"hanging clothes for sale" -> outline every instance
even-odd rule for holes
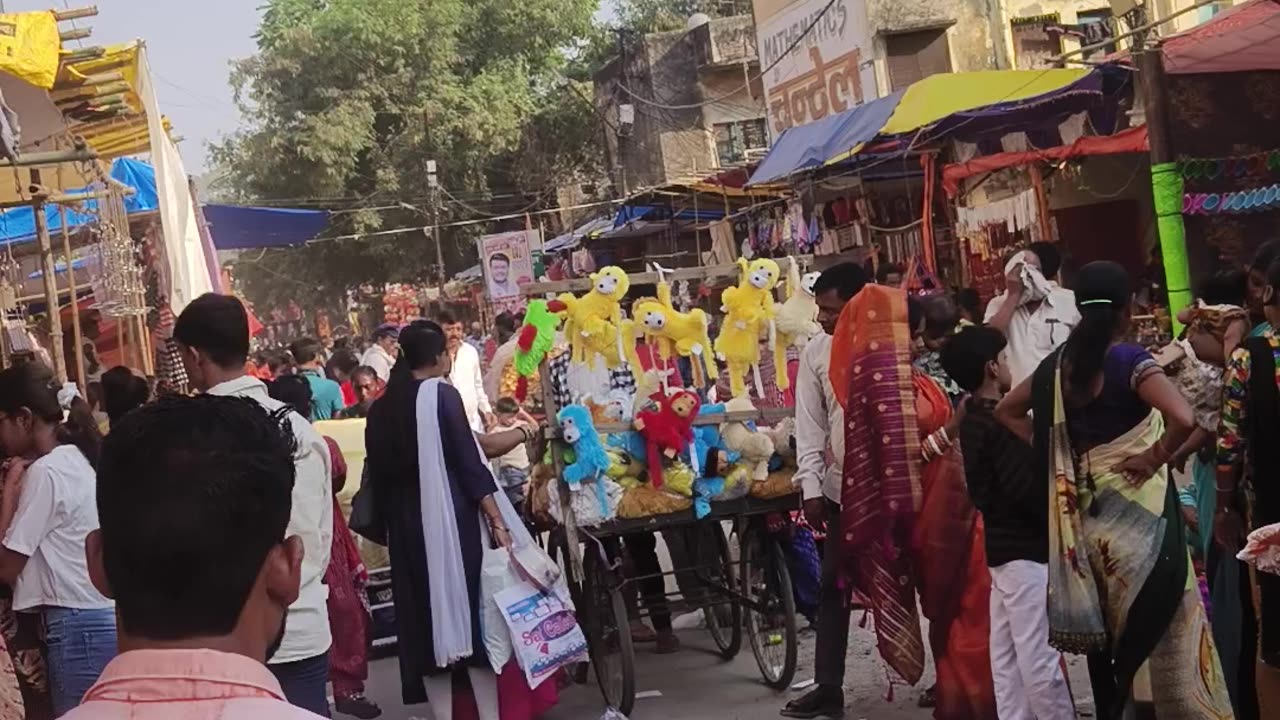
[[[729,220],[722,220],[709,225],[711,239],[710,264],[731,264],[736,260],[733,226]]]

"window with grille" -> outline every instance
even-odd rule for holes
[[[768,143],[766,120],[762,118],[743,121],[715,124],[714,128],[719,162],[722,167],[728,166],[745,161],[748,151],[767,149]]]

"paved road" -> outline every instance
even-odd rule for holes
[[[779,709],[794,692],[778,694],[763,686],[749,646],[732,662],[721,661],[705,631],[682,632],[684,648],[679,654],[659,657],[652,653],[652,646],[637,646],[638,690],[655,694],[638,700],[631,720],[714,718],[718,720],[777,720]],[[850,649],[846,683],[847,717],[851,720],[928,720],[932,712],[917,707],[918,689],[896,686],[892,701],[887,699],[886,671],[874,651],[874,640],[870,631],[855,628]],[[398,671],[394,657],[373,663],[368,694],[383,707],[385,720],[431,720],[427,706],[405,708],[400,705]],[[572,687],[562,694],[561,703],[545,720],[598,720],[604,710],[598,690],[592,685]],[[1073,662],[1072,675],[1077,701],[1086,718],[1092,713],[1084,670]],[[802,640],[798,680],[812,677],[812,636]],[[933,670],[931,663],[921,684],[931,683]]]

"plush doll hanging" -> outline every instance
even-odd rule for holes
[[[615,266],[608,266],[589,276],[592,283],[592,290],[580,297],[565,292],[549,304],[550,311],[566,313],[565,332],[571,346],[573,362],[592,365],[596,355],[604,356],[606,367],[613,368],[629,356],[624,348],[620,302],[629,291],[630,281],[626,272]]]
[[[800,267],[793,258],[787,271],[787,298],[778,309],[777,327],[778,331],[777,350],[773,355],[773,369],[777,376],[778,389],[786,389],[792,385],[787,375],[786,349],[793,346],[801,351],[811,338],[822,332],[822,325],[818,325],[818,300],[814,298],[813,287],[820,273],[807,273],[800,278]]]
[[[647,464],[652,485],[657,489],[663,486],[662,461],[664,455],[668,460],[676,458],[693,440],[692,424],[700,404],[700,398],[692,391],[682,390],[660,398],[658,408],[640,411],[636,416],[634,426],[645,440]]]
[[[528,380],[537,370],[554,344],[556,330],[561,320],[559,315],[550,311],[545,300],[532,300],[528,305],[524,321],[517,338],[517,345],[514,357],[514,364],[518,377],[515,394],[517,402],[523,403],[527,397],[528,387]]]
[[[657,300],[645,299],[637,301],[633,309],[634,318],[646,340],[655,342],[665,363],[673,353],[693,359],[694,382],[697,387],[705,386],[704,370],[707,377],[714,378],[718,374],[709,336],[709,319],[704,311],[696,308],[686,313],[677,312],[672,302],[670,285],[663,279],[664,270],[658,268],[660,280],[657,286]]]
[[[579,492],[587,481],[595,486],[602,513],[607,518],[609,505],[607,488],[604,483],[612,462],[593,424],[590,412],[582,405],[570,405],[561,409],[557,415],[564,441],[572,446],[576,460],[564,468],[563,477],[573,493]]]
[[[769,259],[758,259],[749,263],[740,257],[738,264],[742,275],[737,285],[724,290],[722,296],[722,309],[725,313],[721,330],[715,341],[715,352],[725,360],[729,369],[732,397],[746,396],[745,376],[749,371],[754,372],[758,393],[763,391],[759,368],[759,340],[762,327],[772,327],[774,316],[773,289],[779,280],[780,270],[776,262]]]

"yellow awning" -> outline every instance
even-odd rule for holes
[[[913,84],[907,89],[897,107],[881,131],[885,136],[913,131],[933,124],[952,114],[998,103],[1018,101],[1058,90],[1086,76],[1091,69],[1076,69],[1017,70],[950,73],[932,75]]]

